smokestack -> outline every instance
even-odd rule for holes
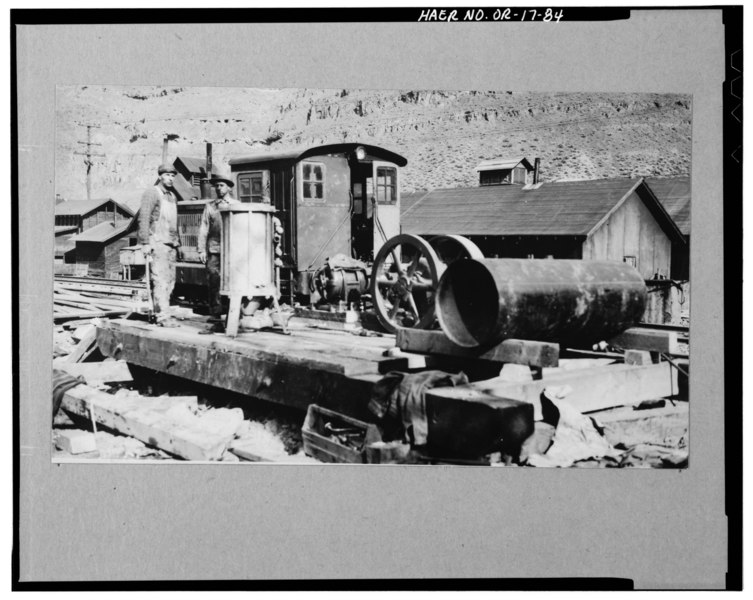
[[[540,158],[536,157],[534,161],[534,163],[533,184],[538,184],[539,182],[540,166]]]
[[[206,143],[206,158],[205,177],[202,178],[200,187],[202,199],[210,199],[212,196],[212,188],[210,180],[212,175],[212,143]]]

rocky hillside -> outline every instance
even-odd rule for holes
[[[92,150],[105,156],[96,158],[91,168],[93,197],[109,196],[132,201],[154,180],[154,171],[161,158],[163,137],[170,134],[169,156],[204,156],[206,142],[213,142],[215,165],[235,156],[281,151],[305,145],[354,141],[385,146],[408,158],[402,181],[403,191],[477,185],[476,165],[483,159],[502,157],[541,157],[541,180],[596,179],[610,177],[687,175],[690,168],[691,136],[691,103],[688,95],[662,94],[524,93],[501,91],[402,91],[212,88],[159,88],[104,86],[58,87],[56,152],[56,192],[66,199],[86,198],[86,157],[74,153],[86,149],[87,124],[98,126],[91,129]]]

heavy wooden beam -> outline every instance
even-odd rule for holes
[[[231,340],[222,336],[189,335],[176,328],[138,328],[131,326],[118,327],[111,323],[98,328],[97,343],[104,356],[113,356],[133,364],[263,400],[279,403],[305,410],[309,404],[316,403],[359,418],[370,417],[367,407],[373,385],[381,378],[376,360],[369,364],[365,360],[351,359],[335,360],[327,356],[327,347],[322,345],[315,351],[306,350],[310,344],[277,334],[260,332],[254,335],[252,344],[241,339]],[[273,346],[284,342],[290,350],[285,352]]]
[[[644,350],[669,354],[678,354],[678,333],[673,331],[658,330],[639,328],[630,328],[621,334],[608,340],[608,345],[624,349]]]
[[[403,351],[426,354],[436,354],[455,357],[479,359],[502,363],[511,363],[537,367],[558,367],[559,351],[559,344],[523,340],[509,339],[490,349],[477,349],[460,347],[449,340],[441,330],[425,330],[401,328],[397,333],[397,344]]]
[[[99,391],[84,385],[79,385],[65,392],[61,406],[64,410],[87,419],[92,418],[98,423],[118,432],[135,438],[177,456],[190,460],[218,460],[234,437],[243,422],[243,415],[241,410],[215,409],[224,411],[219,418],[210,411],[199,417],[190,411],[190,403],[184,398],[159,397],[155,398],[127,395],[118,396]]]
[[[464,386],[434,389],[427,392],[427,397],[431,396],[480,401],[494,406],[497,399],[512,399],[533,403],[536,420],[541,419],[540,394],[548,387],[568,385],[571,389],[564,400],[582,413],[618,406],[633,405],[645,400],[667,397],[678,393],[678,382],[677,371],[667,361],[663,363],[640,366],[619,364],[559,372],[533,381],[507,381],[497,378],[476,382]]]

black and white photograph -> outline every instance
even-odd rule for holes
[[[92,86],[58,87],[56,113],[53,460],[175,460],[563,467],[684,467],[688,465],[689,265],[692,98],[682,94],[422,90],[284,89]]]
[[[14,584],[18,589],[155,589],[584,589],[735,589],[741,582],[736,549],[741,537],[734,485],[741,480],[740,307],[735,258],[741,254],[741,11],[724,8],[423,7],[402,9],[356,8],[14,11],[12,17],[11,246],[13,306]]]

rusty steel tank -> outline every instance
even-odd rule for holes
[[[628,264],[619,262],[547,259],[469,259],[452,263],[440,279],[436,296],[436,312],[441,328],[450,340],[462,347],[491,346],[509,338],[555,342],[571,347],[587,347],[616,335],[638,322],[643,315],[647,294],[646,284],[638,271]]]

